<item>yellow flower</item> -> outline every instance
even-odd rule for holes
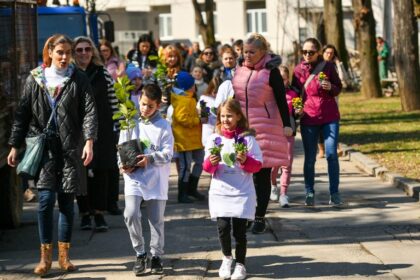
[[[292,99],[292,105],[294,109],[298,110],[303,108],[303,105],[302,98],[298,97],[296,97]]]
[[[327,76],[324,72],[320,72],[318,76],[318,80],[322,81],[329,78]]]

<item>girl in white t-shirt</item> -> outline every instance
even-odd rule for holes
[[[205,149],[205,160],[203,164],[204,170],[212,175],[209,194],[209,207],[211,218],[217,221],[220,242],[224,256],[222,264],[219,270],[219,277],[226,279],[245,279],[246,275],[245,263],[246,251],[246,226],[248,220],[253,220],[255,216],[256,194],[252,174],[259,171],[262,166],[262,153],[255,138],[249,130],[249,126],[238,101],[233,99],[229,99],[221,104],[217,115],[216,132],[209,137]],[[233,274],[230,273],[233,260],[231,249],[231,227],[236,241],[236,248],[235,252],[236,262]]]

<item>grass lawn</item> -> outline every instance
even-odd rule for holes
[[[339,99],[339,103],[341,115],[340,130],[340,141],[367,155],[392,171],[413,179],[420,180],[420,111],[406,113],[401,110],[400,97],[395,97],[366,100],[358,93],[342,93]]]

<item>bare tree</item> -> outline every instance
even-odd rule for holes
[[[394,56],[399,89],[399,93],[401,98],[402,108],[406,112],[420,109],[420,72],[418,48],[418,32],[417,23],[414,14],[414,7],[412,1],[403,1],[393,0],[394,7],[393,40]]]
[[[361,93],[367,98],[374,98],[381,97],[382,93],[380,84],[375,37],[375,22],[372,7],[371,0],[352,0],[352,3],[354,11],[354,23],[356,35],[357,48],[360,54],[361,76],[362,80]]]
[[[195,20],[197,25],[199,29],[199,32],[202,37],[203,41],[206,46],[214,46],[216,41],[215,38],[214,21],[214,17],[213,13],[214,9],[214,0],[205,0],[204,7],[205,7],[206,21],[204,21],[201,11],[200,5],[197,0],[191,0],[194,7],[195,13]]]
[[[332,44],[337,48],[340,58],[346,70],[348,70],[348,55],[347,50],[345,44],[345,40],[343,23],[342,0],[324,0],[324,23],[325,35],[327,43]]]

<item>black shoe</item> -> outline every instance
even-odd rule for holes
[[[122,210],[119,209],[117,203],[115,202],[111,203],[110,202],[107,210],[110,215],[120,215],[122,214]]]
[[[252,231],[253,234],[259,234],[264,233],[266,228],[265,221],[263,217],[256,217],[253,224]]]
[[[90,215],[89,214],[87,215],[83,215],[81,218],[81,222],[80,226],[81,230],[91,230],[92,228],[92,223]]]
[[[99,232],[106,232],[108,229],[109,228],[105,220],[103,215],[101,214],[95,214],[94,216],[95,226],[95,230]]]
[[[147,265],[147,254],[145,253],[137,257],[136,260],[134,264],[133,271],[136,276],[139,276],[145,272]]]
[[[188,197],[186,194],[182,194],[184,195],[179,196],[178,201],[180,203],[194,203],[192,202],[194,201],[189,198]]]
[[[193,200],[189,199],[187,194],[188,190],[189,183],[188,182],[178,181],[178,202],[181,203],[193,203]]]
[[[192,197],[199,201],[203,201],[205,198],[206,197],[197,191],[199,179],[200,178],[190,175],[189,178],[187,194]]]
[[[161,258],[157,256],[153,256],[151,260],[151,274],[159,274],[163,273],[163,267],[162,263]]]

